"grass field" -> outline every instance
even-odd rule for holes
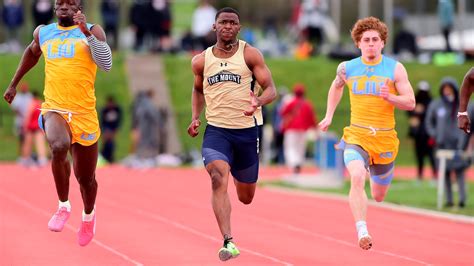
[[[399,205],[408,206],[432,210],[436,210],[437,189],[436,186],[428,181],[423,181],[421,184],[414,180],[393,180],[391,187],[384,201]],[[334,193],[344,195],[348,195],[350,187],[350,182],[346,181],[341,189],[308,189],[298,188],[282,181],[266,181],[259,184],[263,186],[272,186],[288,188],[314,192],[321,192]],[[442,211],[454,214],[458,214],[474,216],[474,201],[468,196],[466,206],[462,208],[455,207],[451,208],[443,208]],[[467,195],[474,195],[474,182],[467,182]],[[370,189],[367,181],[366,188],[366,193],[370,199]],[[455,204],[457,201],[457,196],[458,194],[454,188]]]

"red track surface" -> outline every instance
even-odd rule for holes
[[[47,222],[57,206],[57,200],[50,169],[30,170],[11,165],[0,165],[0,265],[191,265],[221,265],[216,252],[222,244],[210,203],[210,184],[204,169],[159,169],[140,171],[127,169],[117,166],[98,169],[99,192],[97,202],[97,231],[95,239],[86,248],[78,247],[76,234],[82,208],[77,182],[71,177],[70,200],[72,204],[72,214],[67,227],[61,234],[48,231]],[[242,256],[225,264],[232,265],[379,265],[414,265],[425,264],[448,265],[474,265],[474,223],[456,222],[445,219],[394,211],[389,209],[370,206],[368,226],[374,239],[374,248],[370,251],[363,251],[356,244],[356,233],[347,201],[316,196],[282,192],[259,188],[253,203],[247,207],[237,202],[233,185],[229,185],[233,209],[232,217],[233,233]],[[276,169],[262,170],[262,177],[267,178],[277,173]]]

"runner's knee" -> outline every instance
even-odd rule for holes
[[[66,158],[70,145],[70,143],[66,141],[59,140],[55,140],[50,143],[51,150],[53,158]]]
[[[375,201],[379,202],[383,201],[388,190],[388,188],[394,175],[394,162],[387,164],[382,165],[380,164],[371,166],[370,170],[372,187],[371,191],[372,197]]]
[[[367,171],[366,173],[365,169],[360,169],[362,170],[355,170],[351,172],[351,188],[354,188],[363,189],[365,184],[365,178]]]
[[[254,196],[254,193],[239,193],[238,195],[239,201],[240,201],[244,204],[246,205],[250,204],[253,200]]]
[[[86,188],[96,187],[98,186],[97,182],[95,178],[95,175],[91,177],[86,177],[78,175],[77,178],[77,180],[81,187]]]
[[[222,188],[224,185],[224,178],[223,174],[220,171],[214,170],[213,169],[210,173],[211,180],[212,186],[212,190],[215,191],[222,189]]]
[[[384,200],[386,192],[385,194],[385,192],[375,191],[373,190],[371,191],[372,197],[376,202],[382,202]]]

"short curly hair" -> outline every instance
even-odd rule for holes
[[[378,32],[382,41],[386,44],[387,43],[388,33],[388,29],[385,23],[384,23],[380,20],[378,18],[374,17],[371,16],[366,18],[360,19],[355,23],[351,31],[351,35],[354,42],[357,47],[357,44],[361,39],[364,32],[370,30],[374,30]]]

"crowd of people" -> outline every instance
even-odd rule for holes
[[[216,13],[216,0],[196,0],[196,6],[192,14],[191,26],[187,29],[173,32],[172,0],[135,0],[127,4],[117,0],[99,0],[100,20],[108,37],[107,41],[113,51],[120,48],[132,49],[137,52],[157,52],[161,53],[176,52],[188,52],[195,54],[215,43],[215,35],[212,30],[212,21]],[[260,49],[265,56],[293,56],[297,59],[305,59],[322,53],[331,55],[336,54],[340,56],[345,53],[357,53],[355,49],[345,51],[340,44],[340,37],[330,13],[330,7],[332,3],[328,0],[299,0],[291,1],[289,10],[290,16],[286,23],[276,23],[276,16],[270,14],[262,19],[261,30],[249,27],[244,29],[241,33],[241,38]],[[5,43],[0,46],[0,52],[20,52],[22,47],[18,33],[25,23],[28,8],[22,0],[4,0],[2,11],[2,18],[5,29]],[[412,60],[420,56],[420,50],[417,45],[417,35],[409,28],[402,25],[407,12],[402,7],[396,7],[394,13],[395,24],[397,29],[393,39],[393,55],[402,60]],[[445,40],[445,52],[453,51],[449,36],[455,25],[455,13],[453,0],[440,0],[437,4],[440,30]],[[35,27],[41,24],[45,25],[53,20],[53,0],[34,0],[30,9]]]
[[[19,91],[15,99],[11,104],[11,108],[15,113],[14,131],[18,138],[19,147],[18,148],[18,155],[19,153],[18,163],[23,166],[28,167],[42,167],[46,165],[48,161],[48,155],[46,151],[46,141],[44,135],[40,130],[37,121],[39,114],[39,109],[41,105],[41,100],[39,92],[37,91],[30,92],[28,83],[23,83],[19,85]],[[33,144],[35,149],[33,151]]]

